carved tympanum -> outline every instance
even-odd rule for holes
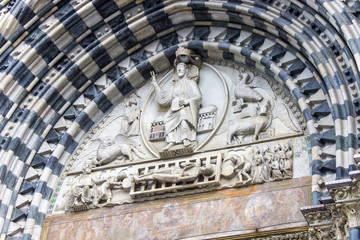
[[[234,187],[239,187],[292,178],[294,170],[293,138],[299,134],[302,125],[295,121],[302,118],[295,104],[277,84],[252,71],[201,61],[200,56],[190,49],[181,47],[176,52],[173,69],[156,74],[151,72],[151,80],[125,98],[94,128],[90,132],[88,136],[79,147],[66,168],[66,175],[61,196],[66,196],[58,205],[58,209],[69,211],[76,211],[137,201],[144,198],[148,199],[187,193]]]

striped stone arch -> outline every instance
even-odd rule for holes
[[[349,171],[357,169],[354,157],[358,150],[358,123],[360,111],[359,86],[360,47],[358,9],[341,1],[291,1],[273,0],[251,1],[175,1],[171,0],[121,1],[112,0],[102,1],[40,1],[18,0],[1,2],[0,33],[0,182],[0,226],[2,237],[27,239],[40,237],[43,221],[49,209],[49,201],[70,158],[93,128],[115,105],[150,78],[150,70],[159,73],[171,67],[178,47],[183,46],[193,50],[209,63],[240,67],[245,66],[272,80],[275,85],[282,86],[297,103],[302,112],[298,116],[311,139],[312,167],[312,201],[315,206],[324,193],[321,182],[349,178]]]

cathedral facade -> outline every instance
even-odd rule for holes
[[[360,114],[359,82],[360,54],[360,3],[356,0],[306,0],[291,1],[275,0],[241,1],[108,0],[104,1],[89,0],[52,1],[12,0],[1,2],[0,19],[0,217],[1,239],[310,239],[360,239],[360,174],[359,166]]]

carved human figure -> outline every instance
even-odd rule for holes
[[[76,186],[72,186],[68,192],[66,194],[66,198],[65,209],[66,211],[70,210],[73,206],[78,204],[81,196],[82,190],[80,187]]]
[[[125,118],[122,123],[122,134],[126,135],[127,136],[137,136],[139,133],[139,129],[140,127],[139,122],[141,111],[138,105],[138,98],[139,98],[136,94],[132,94],[127,100],[125,104]]]
[[[182,163],[178,166],[174,166],[162,168],[152,172],[138,176],[133,177],[135,183],[145,182],[150,181],[157,181],[162,183],[166,182],[167,183],[172,183],[192,181],[196,180],[200,175],[209,176],[213,175],[214,171],[215,171],[212,165],[200,166],[196,163],[190,163]]]
[[[289,144],[287,143],[281,146],[281,170],[283,171],[283,175],[284,179],[287,179],[292,177],[292,172],[293,174],[292,167],[292,162],[293,152],[290,148]]]
[[[240,154],[232,154],[228,160],[230,160],[235,164],[234,169],[234,170],[237,175],[239,179],[239,183],[243,184],[244,185],[248,183],[252,180],[252,177],[250,175],[252,167],[252,163],[246,159],[244,155]]]
[[[279,159],[274,157],[274,155],[272,154],[269,155],[270,159],[270,174],[272,178],[276,181],[277,180],[281,180],[283,179],[283,175],[281,169],[280,171],[280,166]]]
[[[270,155],[271,155],[268,145],[264,145],[262,148],[261,152],[263,161],[266,168],[267,169],[265,178],[268,180],[270,179],[270,157],[271,159]]]
[[[72,207],[83,204],[87,204],[92,202],[91,191],[90,186],[88,185],[80,185],[74,184],[76,185],[71,186],[70,190],[66,193],[66,199],[65,210],[67,211],[71,210]]]
[[[254,153],[254,160],[255,166],[253,166],[251,174],[252,178],[252,183],[263,183],[269,179],[265,178],[267,177],[267,171],[266,167],[263,162],[262,156],[259,154]]]
[[[185,63],[181,62],[176,65],[176,72],[173,79],[173,86],[167,91],[163,90],[158,84],[156,80],[156,76],[154,72],[151,72],[152,78],[152,83],[155,89],[156,99],[159,104],[163,106],[169,106],[169,109],[164,118],[164,121],[167,145],[164,149],[165,152],[175,145],[183,143],[184,147],[188,147],[196,142],[196,132],[198,116],[202,95],[196,82],[188,77],[188,67]]]
[[[274,147],[274,160],[280,163],[281,157],[281,147],[279,143],[276,143]]]
[[[107,204],[111,201],[112,195],[112,189],[117,188],[121,188],[122,186],[122,180],[126,178],[127,176],[125,172],[121,172],[116,176],[112,173],[113,169],[107,177],[106,174],[101,174],[100,179],[94,178],[92,178],[93,183],[96,185],[97,193],[97,194],[94,198],[93,205],[95,206],[99,206],[99,202],[104,200]]]

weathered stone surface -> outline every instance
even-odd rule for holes
[[[281,182],[272,182],[239,189],[231,189],[167,199],[118,206],[111,208],[103,208],[85,212],[48,216],[45,222],[45,228],[42,239],[110,239],[114,237],[118,239],[175,239],[210,235],[221,232],[221,236],[226,236],[268,231],[279,229],[302,227],[306,226],[306,222],[298,208],[310,204],[310,176]]]

